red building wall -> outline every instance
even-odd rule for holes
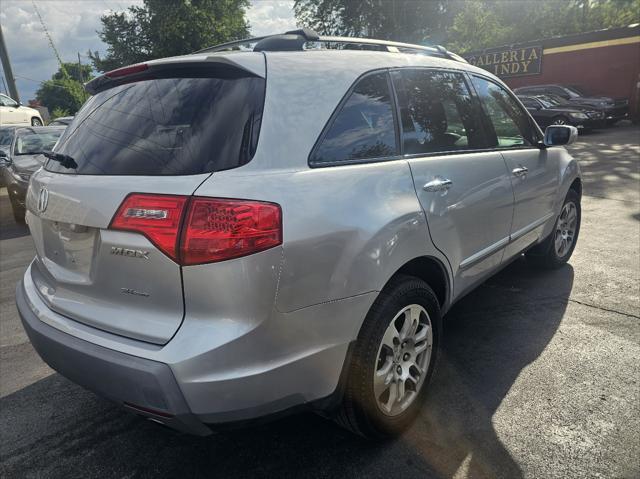
[[[543,52],[541,68],[541,74],[525,76],[502,78],[512,88],[540,84],[555,83],[581,86],[591,94],[600,94],[617,98],[630,98],[630,109],[634,114],[638,114],[639,93],[637,85],[640,80],[640,42],[618,45],[601,46],[593,48],[581,48],[581,45],[575,45],[575,50],[552,53]]]

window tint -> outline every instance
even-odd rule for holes
[[[530,108],[534,108],[534,109],[538,107],[538,104],[536,100],[528,98],[520,98],[521,101],[525,107]]]
[[[4,95],[0,95],[0,106],[15,107],[17,107],[17,102],[16,102],[10,98]]]
[[[186,73],[187,77],[155,78],[122,85],[98,93],[87,101],[65,132],[56,148],[57,152],[71,156],[78,165],[77,169],[69,170],[52,161],[47,161],[46,169],[59,172],[93,175],[187,175],[204,173],[237,167],[250,161],[256,147],[264,100],[264,79],[233,72],[221,73],[202,68]]]
[[[310,160],[311,163],[332,163],[351,160],[374,159],[397,155],[396,137],[390,92],[386,72],[370,74],[359,81],[314,152]]]
[[[478,115],[474,113],[474,109],[469,91],[462,75],[454,73],[425,70],[404,70],[392,71],[392,76],[398,95],[401,113],[404,154],[416,154],[446,151],[465,150],[484,147]]]
[[[30,129],[20,130],[17,135],[14,150],[14,155],[32,155],[41,153],[52,149],[58,140],[64,129],[50,128],[45,131],[43,130],[34,131]]]
[[[14,134],[14,130],[10,128],[4,128],[0,129],[0,146],[8,146],[12,144]]]
[[[527,114],[509,94],[505,89],[494,83],[478,77],[472,76],[472,80],[486,114],[494,131],[495,136],[492,140],[492,147],[502,147],[529,146],[534,144],[536,140],[536,134]]]

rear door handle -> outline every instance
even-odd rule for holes
[[[452,181],[448,179],[440,177],[436,177],[431,181],[425,184],[423,187],[424,190],[430,192],[444,191],[449,189],[452,185]]]
[[[522,177],[526,175],[528,171],[528,170],[526,167],[520,166],[512,170],[512,174],[517,177]]]

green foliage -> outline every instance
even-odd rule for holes
[[[43,82],[41,86],[36,93],[36,98],[52,112],[56,110],[64,111],[67,114],[62,116],[68,116],[76,113],[88,97],[82,83],[78,80],[79,76],[79,67],[77,63],[65,63],[64,66],[70,78],[66,78],[61,68],[52,75],[52,79]],[[92,78],[92,68],[88,65],[82,65],[82,72],[84,83]]]
[[[401,41],[421,42],[427,39],[436,43],[443,41],[448,26],[452,23],[455,13],[460,10],[464,2],[457,0],[438,0],[426,1],[404,0],[363,0],[359,1],[345,0],[294,0],[294,11],[299,24],[309,27],[324,35],[337,35],[360,36]]]
[[[640,22],[640,0],[476,0],[470,1],[450,0],[417,1],[413,0],[295,0],[294,5],[295,14],[300,24],[315,29],[321,34],[364,36],[417,43],[427,42],[444,44],[453,51],[464,52],[508,44],[627,25]]]
[[[144,0],[144,6],[132,6],[125,12],[112,12],[101,17],[102,29],[99,33],[101,40],[108,45],[106,57],[102,58],[95,52],[89,54],[97,71],[106,71],[123,66],[156,58],[186,54],[216,44],[249,37],[249,25],[244,16],[250,0]]]
[[[640,21],[640,0],[540,0],[533,2],[487,0],[467,2],[464,10],[457,15],[449,32],[449,48],[455,51],[464,52],[539,39],[578,33],[613,27],[625,26]]]
[[[56,107],[50,113],[50,122],[60,117],[71,116],[71,114],[69,111]]]
[[[71,63],[65,62],[64,65],[69,78],[80,81],[86,82],[93,77],[93,70],[91,65],[87,64],[82,65],[82,69],[77,63]],[[65,78],[65,76],[60,68],[52,77],[53,80],[61,80]]]

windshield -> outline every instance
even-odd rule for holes
[[[569,87],[564,87],[571,93],[573,93],[572,96],[589,96],[589,93],[587,92],[583,89],[576,86],[567,86]]]
[[[64,130],[55,128],[48,131],[36,131],[28,129],[18,131],[14,148],[14,155],[32,155],[41,153],[52,149]]]
[[[5,129],[0,129],[0,147],[5,146],[5,147],[10,145],[13,139],[13,136],[14,130],[12,129],[3,128]]]
[[[538,96],[537,98],[544,107],[547,108],[564,104],[567,101],[565,101],[559,97],[551,95],[547,95],[543,96]]]
[[[188,73],[194,77],[155,78],[122,85],[98,93],[87,101],[65,132],[55,151],[72,157],[78,165],[76,169],[70,171],[54,161],[48,161],[45,167],[48,171],[92,175],[190,175],[233,168],[247,163],[255,151],[261,120],[264,100],[265,80],[236,70],[226,73],[219,78],[212,76],[212,71],[204,69]]]

